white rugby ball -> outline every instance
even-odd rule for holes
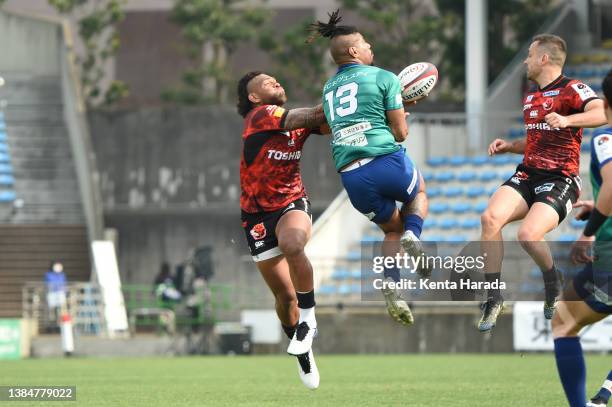
[[[438,71],[435,65],[428,62],[419,62],[410,65],[402,70],[398,75],[402,89],[402,99],[406,102],[411,102],[419,100],[427,96],[435,86],[438,80]]]

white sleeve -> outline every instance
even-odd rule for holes
[[[593,138],[593,149],[599,163],[600,168],[606,163],[612,159],[612,134],[608,134],[604,133],[598,135]]]

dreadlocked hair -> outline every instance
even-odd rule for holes
[[[337,25],[343,19],[339,15],[339,9],[338,9],[330,14],[328,12],[329,21],[326,23],[319,21],[310,25],[309,30],[311,34],[305,42],[309,43],[313,42],[316,37],[320,36],[331,39],[337,36],[353,34],[359,31],[353,26]]]
[[[237,88],[238,99],[237,108],[239,114],[244,117],[252,110],[253,106],[251,102],[248,97],[249,92],[247,91],[248,84],[252,79],[264,72],[258,71],[251,71],[246,74],[239,80]]]

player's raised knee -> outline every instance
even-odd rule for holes
[[[295,292],[290,290],[286,290],[275,294],[275,299],[277,304],[284,309],[289,309],[293,307],[293,306],[297,306],[297,297]]]
[[[501,229],[502,223],[501,217],[496,214],[493,210],[487,208],[481,215],[481,225],[483,233],[489,232],[494,233]]]
[[[291,257],[299,255],[303,253],[307,240],[307,235],[302,231],[296,231],[293,233],[284,235],[279,241],[279,247],[282,253],[287,257]]]
[[[523,225],[524,226],[520,227],[517,233],[517,237],[518,241],[522,243],[537,242],[541,240],[542,236],[541,236],[535,231],[530,228]]]

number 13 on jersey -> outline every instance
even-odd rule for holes
[[[327,101],[329,109],[330,121],[335,121],[335,114],[342,118],[356,112],[358,105],[356,96],[358,91],[358,84],[354,82],[350,82],[337,88],[335,92],[335,98],[339,105],[334,111],[334,92],[333,90],[325,94],[325,100]]]

